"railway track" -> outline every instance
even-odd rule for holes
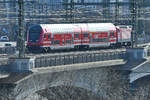
[[[100,49],[84,50],[76,50],[66,51],[68,50],[62,51],[53,51],[49,53],[33,53],[25,54],[26,57],[34,57],[35,59],[35,67],[44,67],[51,66],[64,65],[68,64],[83,63],[91,62],[100,61],[108,60],[121,59],[125,57],[126,49],[127,48],[119,48],[117,49]],[[0,56],[0,66],[3,65],[8,64],[8,58],[11,57],[16,57],[16,55],[2,54]],[[148,51],[148,56],[150,56],[150,48]]]
[[[37,57],[52,56],[66,55],[77,54],[89,53],[92,52],[90,53],[95,52],[100,52],[104,53],[109,52],[113,52],[118,51],[116,52],[121,51],[125,51],[125,48],[121,48],[119,49],[99,49],[85,50],[73,50],[69,51],[69,50],[62,51],[56,50],[58,51],[54,51],[47,53],[26,53],[25,56],[28,57],[34,57],[32,56]],[[2,59],[11,57],[15,57],[18,55],[14,54],[11,54],[3,53],[1,54],[0,55],[0,59]]]
[[[40,57],[53,56],[69,55],[81,54],[90,53],[98,52],[105,53],[109,52],[113,52],[117,51],[115,52],[124,51],[127,49],[123,48],[119,48],[121,49],[99,49],[85,50],[75,50],[67,51],[69,50],[62,51],[56,50],[58,51],[54,51],[47,53],[32,53],[26,54],[26,57],[32,57],[32,56],[36,57]]]

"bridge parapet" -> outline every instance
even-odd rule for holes
[[[126,60],[130,61],[134,61],[139,60],[146,59],[148,52],[148,48],[144,47],[139,47],[141,48],[127,48],[126,53]]]
[[[127,52],[124,51],[117,51],[113,52],[91,52],[85,53],[87,52],[75,54],[70,54],[58,55],[50,56],[36,57],[35,62],[35,68],[44,67],[54,66],[63,65],[73,64],[80,63],[94,62],[101,61],[113,60],[118,59],[123,59],[125,57],[125,53]]]
[[[15,54],[16,50],[16,47],[6,46],[8,47],[0,47],[0,54]]]

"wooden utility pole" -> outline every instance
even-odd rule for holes
[[[25,37],[24,23],[24,0],[18,0],[19,10],[18,21],[19,31],[17,35],[17,48],[19,51],[19,58],[24,58],[25,56],[24,52],[25,54],[25,42],[24,35]]]

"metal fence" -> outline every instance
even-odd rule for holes
[[[41,67],[55,66],[62,65],[73,64],[82,63],[93,62],[100,61],[111,60],[118,59],[122,59],[126,56],[125,53],[127,52],[123,51],[120,51],[116,52],[111,52],[107,53],[109,52],[102,53],[100,52],[96,53],[98,52],[92,53],[84,53],[74,54],[66,55],[68,54],[64,55],[60,55],[50,56],[37,57],[35,60],[35,66],[36,68]]]

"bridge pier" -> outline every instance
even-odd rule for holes
[[[20,72],[18,73],[23,72],[28,72],[32,71],[33,68],[34,70],[35,66],[35,58],[34,57],[32,58],[28,58],[30,57],[26,58],[28,57],[24,58],[9,58],[9,62],[8,71],[11,72]]]
[[[133,61],[146,59],[147,55],[147,48],[127,48],[126,53],[126,58],[125,59],[129,61]]]

